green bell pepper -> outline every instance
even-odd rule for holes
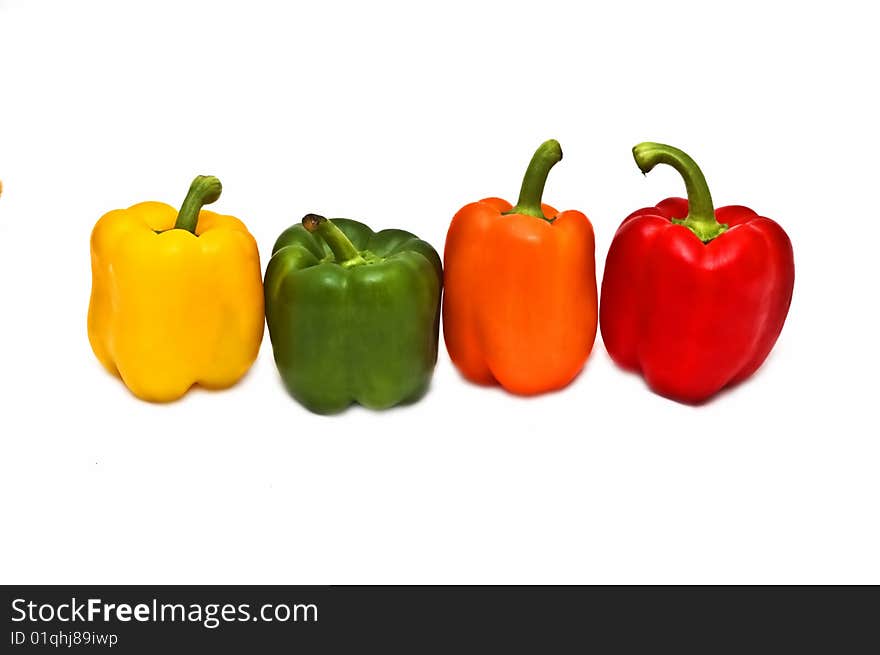
[[[437,357],[443,265],[435,249],[409,232],[391,229],[375,233],[367,226],[351,219],[328,219],[310,213],[299,224],[285,230],[275,243],[265,276],[264,289],[267,322],[276,364],[289,393],[312,412],[335,414],[354,402],[379,410],[420,398],[428,388]]]

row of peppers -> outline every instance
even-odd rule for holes
[[[558,141],[542,143],[528,166],[516,206],[496,197],[465,205],[450,222],[443,262],[431,245],[405,230],[374,231],[358,221],[309,215],[279,235],[263,279],[256,242],[240,220],[201,208],[220,197],[221,185],[217,177],[197,176],[179,211],[164,203],[146,202],[104,214],[91,234],[93,284],[88,317],[88,336],[97,358],[139,398],[156,402],[176,400],[195,384],[214,389],[229,387],[244,375],[257,357],[263,334],[264,311],[279,373],[291,395],[313,412],[335,413],[355,402],[376,409],[416,400],[427,391],[437,357],[441,302],[445,340],[452,361],[466,379],[527,396],[560,389],[577,377],[591,352],[599,322],[606,349],[618,366],[641,373],[654,391],[682,402],[699,403],[750,376],[764,362],[780,333],[793,295],[794,267],[791,242],[779,224],[743,206],[714,207],[705,178],[694,161],[678,148],[645,142],[632,149],[637,164],[644,174],[659,164],[671,165],[683,176],[688,198],[670,198],[629,215],[618,229],[608,252],[599,305],[596,286],[593,227],[583,212],[559,211],[541,201],[549,170],[563,158]]]

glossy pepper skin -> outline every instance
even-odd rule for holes
[[[255,241],[240,220],[201,209],[202,205],[213,202],[220,196],[221,186],[218,178],[198,176],[193,183],[180,211],[160,202],[145,202],[107,213],[95,224],[91,237],[92,289],[88,315],[88,336],[95,355],[108,371],[119,376],[135,396],[148,401],[163,402],[178,399],[195,383],[213,390],[231,386],[245,374],[257,356],[263,333],[263,295],[259,255]]]
[[[592,349],[597,329],[597,300],[593,226],[583,213],[573,210],[559,212],[540,201],[550,168],[563,158],[559,143],[551,139],[539,147],[526,171],[517,207],[499,198],[489,198],[464,206],[454,217],[449,228],[444,255],[445,283],[443,318],[445,340],[452,361],[466,379],[479,384],[498,384],[512,393],[530,395],[556,390],[570,383],[582,369]]]
[[[383,409],[420,398],[428,389],[437,357],[440,304],[443,281],[442,264],[434,248],[410,233],[392,228],[375,233],[361,222],[345,219],[327,219],[310,213],[299,224],[284,231],[275,243],[265,277],[266,318],[278,370],[289,393],[312,412],[327,414],[339,412],[355,402],[372,409]]]
[[[642,374],[650,388],[662,395],[686,403],[702,403],[722,389],[750,377],[764,361],[779,336],[791,302],[794,280],[793,250],[789,238],[778,224],[743,206],[724,206],[715,211],[705,179],[694,161],[679,149],[657,143],[644,143],[633,148],[636,162],[645,174],[660,162],[671,165],[684,177],[689,199],[669,198],[652,208],[641,209],[628,216],[617,230],[608,253],[602,287],[600,318],[603,339],[609,355],[619,366]]]

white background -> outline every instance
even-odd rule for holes
[[[16,583],[880,583],[877,270],[878,123],[876,22],[861,3],[784,3],[614,2],[596,8],[553,2],[338,3],[0,2],[0,308],[0,582]],[[566,158],[552,171],[545,198],[559,209],[582,208],[596,226],[598,275],[615,228],[630,211],[684,191],[679,177],[665,166],[642,178],[630,156],[631,145],[647,139],[679,145],[703,166],[717,204],[746,204],[782,223],[794,243],[797,277],[789,318],[773,354],[753,379],[701,408],[683,406],[650,393],[640,378],[615,369],[598,339],[584,373],[565,391],[530,400],[470,385],[458,376],[442,346],[431,392],[415,406],[378,413],[355,408],[330,419],[309,414],[285,394],[273,365],[268,335],[253,370],[226,392],[195,391],[164,407],[140,402],[97,364],[86,338],[90,229],[103,212],[152,198],[178,205],[195,173],[217,174],[225,186],[216,210],[242,217],[260,244],[264,267],[276,235],[309,211],[358,218],[376,227],[405,227],[442,249],[449,219],[461,205],[492,194],[515,200],[524,167],[539,142],[559,138]]]

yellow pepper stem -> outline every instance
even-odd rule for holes
[[[220,197],[222,190],[222,185],[219,179],[213,176],[198,175],[193,181],[179,211],[175,224],[173,229],[183,229],[195,234],[198,222],[199,213],[203,205],[214,203]]]

